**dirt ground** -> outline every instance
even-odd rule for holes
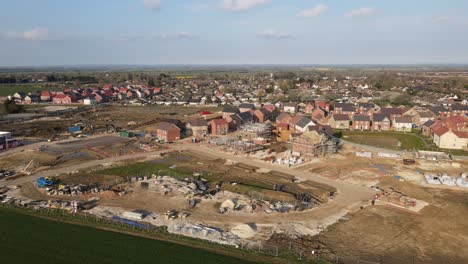
[[[413,214],[389,207],[383,206],[371,206],[357,212],[348,215],[349,221],[340,222],[330,227],[313,240],[320,240],[323,245],[327,245],[333,253],[342,256],[362,256],[361,259],[374,261],[379,259],[386,260],[386,263],[412,263],[414,256],[416,263],[468,263],[468,252],[466,248],[468,244],[468,223],[466,219],[468,212],[468,195],[464,192],[426,188],[407,182],[402,182],[388,178],[381,182],[382,188],[391,186],[400,191],[415,198],[427,201],[431,204],[426,207],[418,214]]]

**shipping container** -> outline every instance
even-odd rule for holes
[[[71,126],[68,128],[68,132],[72,134],[78,133],[81,132],[81,126]]]
[[[131,132],[125,131],[121,131],[120,134],[121,137],[130,138],[134,136],[135,135]]]

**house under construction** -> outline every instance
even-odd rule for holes
[[[256,144],[252,141],[246,140],[237,140],[227,137],[221,137],[223,138],[219,138],[211,139],[208,143],[213,144],[227,148],[227,149],[237,151],[243,153],[247,153],[257,151],[264,149],[265,148],[261,145]]]
[[[332,137],[324,133],[319,133],[316,131],[312,131],[301,134],[299,137],[294,137],[291,142],[292,148],[293,153],[297,153],[306,158],[312,158],[321,156],[325,156],[337,153],[338,147],[338,141]]]
[[[238,130],[239,134],[243,139],[247,139],[251,140],[256,139],[262,139],[266,142],[269,142],[271,140],[272,132],[272,124],[268,122],[264,123],[255,123],[252,122],[241,125]]]

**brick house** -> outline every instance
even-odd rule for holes
[[[40,101],[46,102],[50,101],[52,97],[51,92],[47,91],[42,91],[40,95]]]
[[[267,121],[270,120],[271,113],[267,110],[263,108],[259,108],[261,109],[256,110],[253,112],[253,116],[255,121],[258,122],[262,123]]]
[[[431,127],[431,126],[435,124],[436,123],[432,120],[428,120],[430,121],[427,121],[421,125],[421,131],[423,135],[427,137],[431,137],[432,136]]]
[[[339,114],[345,114],[352,118],[356,112],[356,108],[354,104],[348,103],[336,103],[334,107],[334,113]]]
[[[372,130],[377,131],[389,131],[391,126],[391,122],[389,118],[386,115],[382,114],[373,114],[372,119]]]
[[[400,117],[396,117],[393,122],[393,127],[395,131],[398,131],[411,132],[413,125],[412,117],[410,116],[404,116]]]
[[[229,127],[228,122],[224,119],[215,119],[210,122],[211,130],[211,134],[214,135],[226,135],[228,132]]]
[[[371,121],[370,116],[361,114],[357,114],[359,115],[354,115],[352,125],[353,130],[370,130],[371,128]]]
[[[451,116],[461,116],[467,114],[468,114],[468,105],[456,104],[451,106]]]
[[[393,120],[397,117],[401,117],[403,114],[404,110],[400,108],[390,107],[386,107],[388,108],[383,108],[381,109],[381,113],[387,116],[391,120]]]
[[[285,112],[292,113],[292,114],[296,113],[298,109],[298,105],[295,103],[285,103],[283,106],[283,111]]]
[[[328,121],[330,126],[335,129],[349,129],[350,127],[350,119],[348,115],[344,114],[333,114],[329,121]]]
[[[157,125],[156,135],[158,139],[168,143],[173,142],[180,140],[181,136],[181,131],[179,127],[174,124],[167,122],[159,122]]]

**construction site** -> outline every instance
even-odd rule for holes
[[[379,150],[374,151],[340,143],[325,135],[313,131],[305,133],[291,142],[278,143],[273,141],[271,124],[265,123],[253,123],[240,126],[236,132],[220,136],[211,136],[200,142],[182,141],[170,144],[163,144],[155,140],[151,128],[158,117],[149,116],[132,123],[130,115],[114,118],[110,128],[108,121],[90,126],[90,122],[80,124],[80,134],[71,133],[67,128],[60,132],[55,140],[32,141],[24,146],[0,153],[1,176],[0,181],[0,199],[2,203],[28,207],[39,210],[64,210],[72,213],[88,215],[141,228],[163,227],[167,232],[243,249],[254,249],[274,256],[283,251],[293,251],[302,259],[314,259],[317,254],[330,261],[341,259],[339,263],[357,263],[357,258],[366,263],[414,263],[440,263],[447,259],[452,263],[462,263],[468,259],[463,246],[468,244],[467,225],[463,219],[467,212],[466,203],[468,160],[456,160],[439,152],[394,152]],[[106,119],[111,108],[92,112]],[[73,127],[79,123],[79,119],[73,119],[64,126]],[[28,127],[35,127],[37,121],[33,121]]]

